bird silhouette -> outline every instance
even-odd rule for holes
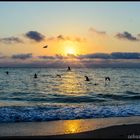
[[[86,80],[84,81],[90,81],[88,77],[89,76],[85,76]]]
[[[67,71],[71,71],[70,65],[69,67],[68,65]]]
[[[57,74],[56,76],[60,78],[61,78],[61,75]]]
[[[110,77],[105,77],[105,81],[110,81]]]
[[[47,45],[42,48],[48,48],[48,45]]]
[[[35,72],[34,77],[35,78],[37,78],[37,74]]]

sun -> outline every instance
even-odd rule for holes
[[[72,47],[66,47],[65,52],[67,54],[71,54],[75,55],[76,54],[76,50]]]
[[[79,54],[78,53],[78,49],[77,45],[76,45],[72,42],[65,42],[64,47],[63,54],[66,55],[70,54],[75,55]]]

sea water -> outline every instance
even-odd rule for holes
[[[0,122],[11,122],[40,121],[44,121],[74,119],[96,118],[113,117],[138,116],[140,115],[140,69],[132,68],[74,68],[70,71],[68,71],[64,68],[58,69],[54,68],[0,68]],[[90,81],[85,81],[85,76],[89,76]],[[105,81],[105,77],[110,77],[111,81]],[[35,72],[38,77],[34,78]],[[5,74],[7,70],[10,74]],[[57,74],[62,75],[58,78]]]

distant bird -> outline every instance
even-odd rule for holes
[[[48,45],[47,45],[42,48],[48,48]]]
[[[84,81],[90,81],[88,77],[89,76],[85,76],[86,80]]]
[[[100,84],[97,83],[94,84],[95,86]]]
[[[105,81],[110,81],[110,77],[105,77]]]
[[[6,72],[7,76],[9,73],[7,70]]]
[[[67,71],[71,71],[71,69],[69,65]]]
[[[61,75],[57,74],[56,76],[60,78],[61,78]]]
[[[34,78],[37,78],[37,74],[35,72]]]

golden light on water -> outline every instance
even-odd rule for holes
[[[71,95],[74,99],[74,100],[76,99],[72,96],[78,97],[76,96],[83,96],[87,91],[87,89],[85,85],[84,84],[84,80],[85,80],[83,76],[79,75],[81,74],[77,72],[72,69],[73,70],[69,72],[65,72],[62,76],[64,77],[61,79],[61,83],[56,87],[58,88],[60,93],[65,95],[66,97],[68,96],[70,97]]]
[[[81,125],[80,121],[68,121],[66,125],[66,129],[65,127],[67,133],[77,133],[81,131],[80,123]]]
[[[75,72],[66,72],[68,73],[64,73],[66,74],[62,76],[64,77],[62,80],[62,84],[59,85],[59,88],[62,93],[65,93],[71,95],[69,94],[74,94],[78,92],[77,89],[79,89],[79,85],[77,84],[78,82],[77,76]]]

